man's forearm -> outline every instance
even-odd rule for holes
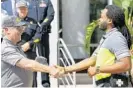
[[[112,73],[113,74],[125,72],[129,70],[130,70],[131,66],[131,64],[130,59],[126,59],[122,61],[120,61],[112,65],[106,66],[101,66],[100,69],[100,73]]]
[[[50,72],[50,67],[46,65],[41,64],[37,62],[34,62],[34,65],[29,68],[33,71],[43,72],[48,73]]]
[[[86,69],[90,66],[95,65],[96,57],[94,56],[95,57],[88,58],[82,61],[80,61],[80,62],[70,66],[66,67],[65,68],[65,72],[67,73],[75,71],[80,71]]]
[[[46,26],[50,25],[54,18],[55,17],[52,16],[45,18],[43,22],[41,24],[42,28],[44,26]]]
[[[20,59],[22,60],[18,61],[16,65],[21,68],[28,70],[34,71],[38,72],[36,71],[40,72],[44,72],[49,73],[50,71],[50,67],[39,63],[33,60],[24,59]]]

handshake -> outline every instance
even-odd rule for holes
[[[60,67],[62,66],[53,65],[55,66],[50,66],[49,73],[51,77],[58,78],[64,76],[66,74],[65,67]]]
[[[58,66],[56,65],[52,66],[48,66],[47,59],[45,57],[41,56],[38,56],[34,59],[41,64],[44,64],[47,70],[51,77],[57,78],[61,77],[66,73],[65,68],[65,67]]]

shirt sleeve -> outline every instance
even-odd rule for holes
[[[2,57],[1,57],[3,62],[7,63],[11,65],[15,66],[17,62],[23,58],[25,58],[22,54],[18,52],[18,50],[13,47],[6,47],[2,53]]]
[[[120,37],[116,37],[115,39],[112,39],[111,44],[112,47],[111,48],[112,51],[115,55],[118,60],[125,57],[130,56],[130,54],[127,43],[126,39],[122,36],[118,36]]]
[[[48,0],[48,7],[47,12],[47,16],[41,24],[45,26],[51,25],[50,24],[54,18],[54,12],[55,14],[53,6],[51,2],[51,0]]]

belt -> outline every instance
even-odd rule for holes
[[[95,82],[97,86],[100,84],[107,82],[109,82],[111,77],[106,77],[108,78],[104,78],[96,81]]]

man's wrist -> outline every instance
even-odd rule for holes
[[[96,66],[96,74],[99,74],[100,72],[100,66]]]
[[[69,72],[68,70],[67,67],[63,67],[64,71],[64,74],[70,73]]]
[[[64,66],[63,68],[64,74],[66,74],[66,70]]]
[[[51,69],[48,65],[47,70],[46,72],[50,74],[51,74]]]

